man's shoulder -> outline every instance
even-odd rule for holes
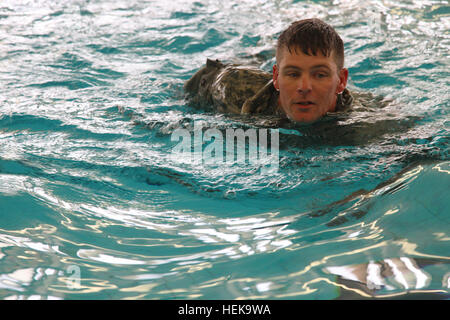
[[[336,111],[339,112],[349,110],[349,109],[352,105],[354,101],[354,97],[352,93],[346,88],[347,89],[344,89],[342,93],[338,95],[337,101],[336,104]]]
[[[358,91],[354,90],[350,91],[347,89],[345,89],[342,95],[342,99],[340,107],[343,109],[336,109],[340,111],[353,110],[358,110],[362,111],[364,110],[368,111],[385,107],[393,101],[381,95],[377,95],[369,91]]]
[[[273,84],[273,80],[269,80],[255,95],[246,100],[241,109],[241,114],[258,114],[271,115],[276,114],[278,97],[278,92],[275,88]]]

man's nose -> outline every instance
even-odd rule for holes
[[[310,76],[306,74],[302,74],[302,75],[299,79],[297,90],[301,93],[306,93],[312,90]]]

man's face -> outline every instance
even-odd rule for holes
[[[304,122],[312,122],[317,120],[326,114],[335,110],[337,95],[345,89],[347,83],[348,73],[347,69],[338,70],[333,53],[328,57],[319,52],[315,55],[306,55],[300,50],[296,50],[291,53],[285,47],[281,53],[281,58],[277,65],[273,66],[273,79],[274,87],[280,91],[279,101],[279,105],[287,116],[291,121]]]

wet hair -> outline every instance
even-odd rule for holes
[[[314,18],[315,19],[306,19],[297,21],[293,23],[285,30],[281,34],[278,39],[276,51],[276,59],[278,64],[280,62],[283,48],[287,48],[290,53],[299,49],[306,55],[316,55],[320,51],[324,56],[329,57],[333,52],[338,71],[342,69],[344,64],[344,46],[342,40],[333,27],[322,21]]]

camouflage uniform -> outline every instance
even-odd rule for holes
[[[191,79],[187,81],[184,87],[187,98],[191,104],[218,112],[237,114],[250,114],[273,115],[281,117],[285,117],[278,106],[278,102],[279,92],[274,88],[271,74],[263,71],[256,68],[225,64],[217,60],[207,60],[206,66],[200,69]],[[349,91],[345,89],[342,94],[338,95],[336,108],[336,112],[345,110],[351,106],[353,98]]]

